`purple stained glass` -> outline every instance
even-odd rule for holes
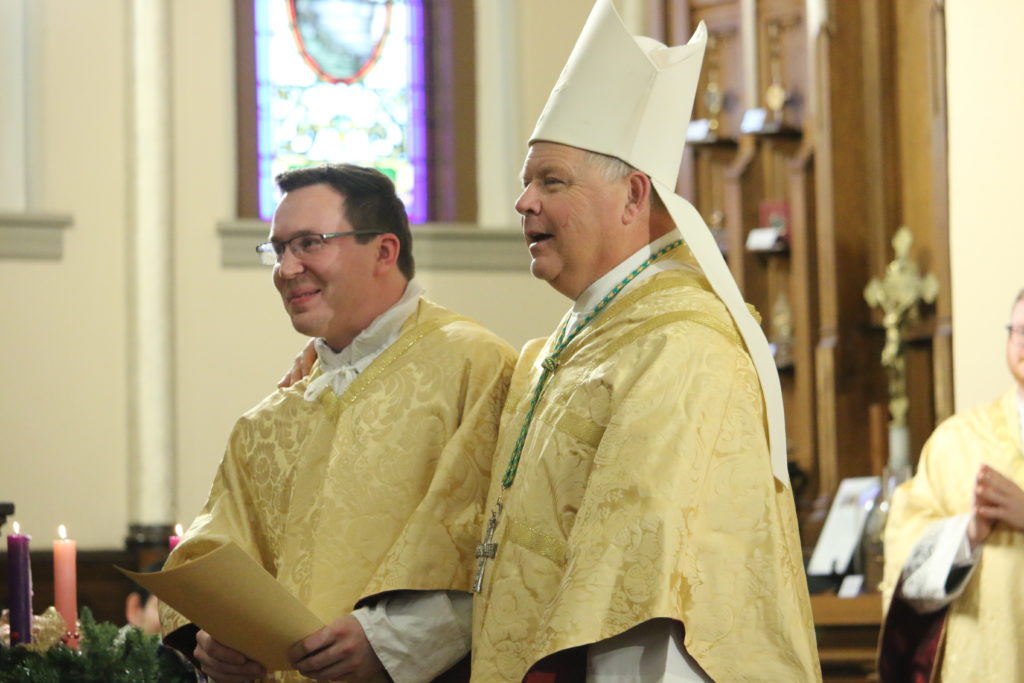
[[[422,0],[255,0],[259,207],[260,217],[269,221],[280,196],[272,178],[286,169],[326,162],[342,162],[371,166],[391,176],[414,224],[427,220],[425,109]]]

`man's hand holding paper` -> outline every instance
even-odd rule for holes
[[[258,662],[268,670],[283,670],[295,668],[287,653],[292,646],[324,628],[324,623],[252,558],[231,541],[225,541],[220,547],[179,567],[161,572],[149,573],[122,572],[146,588],[205,632],[206,644],[197,637],[196,655],[205,670],[211,665],[223,672],[221,676],[213,674],[216,680],[250,680],[252,675],[237,679],[228,678],[232,673],[223,667],[229,665],[249,670],[234,654],[241,654],[250,662]]]
[[[359,621],[350,614],[338,619],[292,646],[288,651],[288,656],[297,670],[305,676],[319,680],[337,680],[343,678],[350,681],[367,681],[377,679],[383,670],[383,666],[373,650]]]
[[[263,677],[266,671],[260,663],[249,658],[239,651],[229,648],[218,642],[206,631],[200,630],[196,636],[197,647],[194,652],[195,659],[199,662],[202,672],[213,679],[218,683],[241,683]]]

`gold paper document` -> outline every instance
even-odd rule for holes
[[[165,571],[150,573],[138,573],[117,568],[125,575],[154,594],[223,644],[239,651],[262,664],[269,670],[293,669],[286,655],[288,647],[325,626],[316,616],[261,566],[233,542],[228,543],[182,566]]]

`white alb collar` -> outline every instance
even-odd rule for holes
[[[424,290],[413,278],[408,283],[402,296],[393,306],[373,320],[370,325],[358,334],[349,345],[335,353],[323,338],[317,338],[314,344],[321,366],[322,374],[310,382],[303,397],[308,401],[315,401],[325,387],[330,386],[336,395],[340,396],[352,381],[398,338],[403,324],[415,311]]]
[[[674,229],[667,234],[642,247],[588,287],[575,301],[572,310],[573,317],[569,325],[575,325],[579,317],[587,314],[620,282],[646,259],[677,239],[681,239],[681,234],[678,229]],[[631,289],[640,282],[656,273],[685,267],[674,261],[662,261],[652,264],[633,280],[623,291]]]

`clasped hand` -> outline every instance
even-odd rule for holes
[[[301,675],[318,680],[337,680],[343,678],[350,681],[368,680],[384,668],[373,650],[358,620],[350,614],[326,626],[295,644],[288,651],[289,659]],[[194,657],[199,661],[202,671],[218,683],[242,683],[264,676],[266,672],[263,666],[243,654],[216,641],[206,631],[198,631]]]
[[[968,536],[973,550],[988,538],[996,522],[1001,522],[1017,532],[1024,532],[1024,491],[1011,480],[986,464],[979,468],[975,481],[972,514],[968,529]]]

